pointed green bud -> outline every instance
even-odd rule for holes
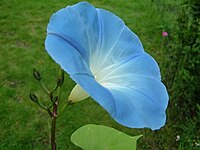
[[[37,69],[33,69],[33,75],[35,79],[39,81],[40,79],[41,81],[41,77],[39,72],[37,71],[35,70]]]
[[[62,69],[60,72],[60,79],[58,79],[57,84],[57,86],[62,86],[62,85],[64,82],[64,71]]]
[[[34,102],[38,102],[38,99],[36,95],[34,94],[30,94],[30,99]]]
[[[57,82],[57,86],[62,86],[62,85],[64,81],[63,79],[59,79]]]

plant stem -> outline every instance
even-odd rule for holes
[[[56,150],[56,143],[55,138],[56,124],[56,117],[52,117],[52,123],[51,136],[51,146],[52,150]]]
[[[56,150],[56,136],[55,138],[56,134],[56,125],[57,115],[58,105],[60,100],[61,92],[61,85],[59,85],[59,87],[58,85],[54,91],[53,89],[53,93],[56,89],[57,91],[57,97],[58,97],[56,101],[54,102],[53,107],[52,117],[50,118],[52,118],[52,122],[51,135],[51,144],[52,150]],[[59,71],[59,75],[64,81],[64,79],[63,72],[64,74],[63,70],[61,70]]]
[[[56,137],[55,139],[56,133],[56,124],[57,114],[57,110],[58,104],[57,106],[57,101],[56,101],[53,106],[52,118],[52,122],[51,135],[51,144],[52,150],[56,150]]]
[[[46,86],[42,80],[39,80],[39,83],[40,85],[47,95],[50,95],[50,91],[49,90]]]

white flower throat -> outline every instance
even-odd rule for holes
[[[109,84],[103,81],[105,81],[110,78],[108,78],[109,76],[109,72],[110,74],[112,70],[109,69],[109,67],[107,67],[103,69],[94,73],[93,74],[94,70],[98,70],[95,68],[91,68],[93,75],[96,81],[100,84],[105,87],[111,85]],[[73,103],[83,100],[89,97],[89,95],[77,84],[72,90],[69,97],[69,100]]]

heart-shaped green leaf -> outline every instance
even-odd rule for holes
[[[143,135],[135,136],[133,137],[128,135],[113,128],[108,127],[106,126],[89,124],[84,126],[83,126],[78,129],[73,133],[71,137],[71,141],[77,146],[80,147],[85,150],[136,150],[136,144],[137,140]]]

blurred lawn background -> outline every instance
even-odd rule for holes
[[[179,60],[180,49],[183,50],[183,41],[180,41],[179,25],[182,12],[181,5],[183,0],[92,0],[87,1],[98,7],[103,8],[113,12],[123,19],[128,27],[140,37],[146,51],[154,57],[160,65],[163,81],[167,86],[170,96],[170,103],[167,112],[167,123],[163,128],[157,131],[152,131],[148,129],[129,129],[122,126],[113,121],[107,113],[97,104],[89,98],[84,101],[71,106],[67,110],[61,118],[57,120],[57,139],[58,149],[64,150],[68,149],[73,150],[79,149],[70,142],[70,135],[81,126],[90,123],[106,125],[113,127],[130,135],[134,135],[143,134],[143,137],[139,140],[138,149],[150,149],[154,150],[173,149],[200,149],[200,134],[199,130],[200,110],[198,92],[196,88],[199,80],[198,76],[199,74],[192,76],[183,70],[184,75],[195,83],[188,84],[185,80],[181,80],[182,74],[176,72],[183,61]],[[41,73],[45,83],[52,89],[55,84],[59,67],[49,56],[46,52],[44,46],[44,42],[46,35],[46,27],[51,15],[58,10],[69,5],[79,2],[78,0],[1,0],[0,3],[0,150],[33,150],[50,149],[49,140],[51,121],[47,113],[42,110],[29,100],[29,93],[34,92],[38,94],[47,104],[47,98],[44,94],[39,86],[32,76],[32,69],[35,68]],[[75,84],[66,74],[66,79],[62,91],[62,101],[64,102]],[[162,37],[162,31],[168,32],[169,37]],[[190,56],[196,58],[199,48]],[[197,62],[191,64],[199,64],[198,59]],[[194,91],[187,91],[188,88]],[[180,95],[181,91],[184,94]]]

